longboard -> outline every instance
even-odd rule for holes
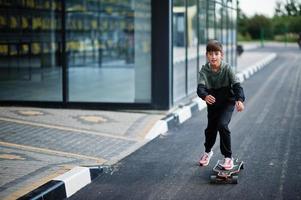
[[[233,169],[229,170],[224,169],[221,165],[221,161],[219,159],[218,161],[216,165],[215,165],[213,169],[213,173],[210,175],[210,179],[211,183],[230,183],[237,184],[238,182],[238,175],[241,169],[244,169],[244,162],[242,161],[238,161],[238,159],[237,159],[235,160],[234,161],[234,165]]]

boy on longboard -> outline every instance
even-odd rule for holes
[[[240,84],[239,80],[236,76],[232,67],[222,60],[224,55],[222,45],[218,40],[211,40],[207,43],[206,50],[207,63],[203,66],[199,72],[197,93],[199,97],[205,101],[207,105],[208,121],[207,127],[205,130],[205,151],[199,162],[201,166],[207,166],[213,154],[212,148],[215,143],[218,131],[220,135],[220,148],[221,152],[224,157],[224,161],[222,165],[226,170],[231,170],[233,167],[233,160],[232,156],[230,131],[228,125],[229,125],[235,106],[238,112],[245,110],[244,109],[244,103],[245,97],[243,89]]]

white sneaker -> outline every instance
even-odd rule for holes
[[[234,165],[233,158],[225,158],[224,161],[224,163],[220,165],[224,168],[224,169],[229,170],[233,169]]]
[[[213,155],[213,151],[211,151],[208,153],[205,152],[201,158],[199,162],[200,165],[203,166],[207,166],[209,164],[210,160]]]

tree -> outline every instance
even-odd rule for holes
[[[279,1],[276,3],[275,14],[273,21],[275,33],[276,34],[282,33],[284,28],[285,28],[287,32],[296,33],[297,33],[301,32],[301,1],[299,0],[286,0],[286,2],[281,2]]]
[[[253,17],[248,20],[247,29],[249,33],[253,39],[260,39],[261,35],[261,31],[264,31],[264,35],[266,39],[267,38],[271,39],[272,37],[272,31],[271,33],[272,27],[271,19],[263,15],[254,15]]]
[[[248,33],[248,29],[247,24],[248,26],[248,20],[249,20],[247,16],[239,9],[238,16],[238,26],[239,32],[243,35],[247,34]]]
[[[275,11],[275,15],[271,18],[261,15],[255,15],[249,18],[238,8],[238,31],[239,31],[238,35],[242,39],[248,39],[250,34],[251,39],[260,39],[264,31],[264,39],[268,39],[285,38],[291,37],[290,41],[295,41],[301,31],[301,0],[287,0],[284,2],[278,1],[276,5]]]
[[[286,0],[286,2],[282,2],[280,1],[276,2],[275,15],[278,16],[301,16],[301,4],[300,0]]]

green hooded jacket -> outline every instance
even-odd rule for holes
[[[244,93],[239,80],[235,73],[233,68],[228,64],[222,61],[220,69],[218,72],[214,72],[211,68],[209,63],[204,64],[198,74],[198,86],[197,93],[200,98],[204,99],[206,95],[211,95],[215,97],[216,101],[215,105],[220,105],[226,102],[233,102],[236,100],[244,101],[245,99]]]
[[[205,85],[207,89],[219,89],[225,87],[232,87],[235,83],[239,83],[239,79],[237,78],[233,69],[230,65],[222,61],[220,70],[217,72],[212,71],[212,70],[209,63],[207,63],[203,65],[199,73],[198,80],[198,84],[202,84]]]

